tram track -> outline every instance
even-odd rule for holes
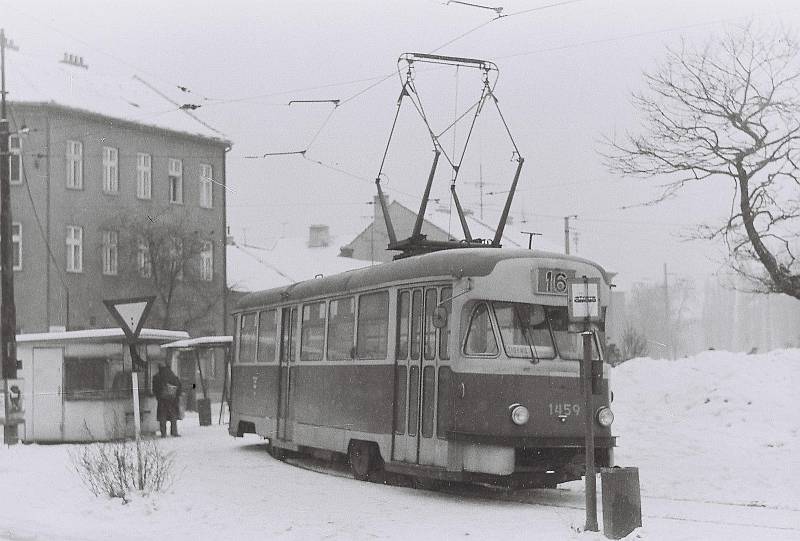
[[[714,500],[643,495],[643,519],[678,521],[723,526],[749,528],[788,532],[800,532],[800,509],[789,506],[776,506],[758,503],[729,502]],[[510,490],[484,485],[462,484],[449,484],[426,490],[438,494],[485,501],[498,501],[545,507],[583,511],[584,494],[566,489],[536,489]],[[343,462],[330,462],[312,458],[295,456],[284,460],[287,464],[305,470],[348,479],[353,479],[348,466]],[[410,488],[415,485],[403,476],[390,476],[382,483],[391,486]],[[758,519],[751,522],[739,520],[725,520],[716,516],[732,515],[741,518],[742,514]],[[765,519],[783,523],[765,523]]]

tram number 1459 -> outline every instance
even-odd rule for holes
[[[562,403],[548,403],[550,416],[567,417],[571,415],[578,416],[580,413],[580,404]]]

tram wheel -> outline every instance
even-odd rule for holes
[[[353,441],[350,445],[348,451],[348,458],[351,470],[355,479],[362,481],[369,481],[376,475],[381,468],[381,458],[377,446],[373,443],[358,441]]]

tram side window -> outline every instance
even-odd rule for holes
[[[473,310],[468,331],[465,348],[466,355],[496,355],[498,352],[497,342],[493,332],[487,305],[485,303],[481,303]]]
[[[272,362],[276,360],[277,329],[276,318],[276,310],[271,310],[261,311],[259,314],[258,335],[257,362],[262,363]]]
[[[433,325],[433,315],[437,302],[437,290],[433,288],[425,290],[424,323],[424,360],[431,360],[435,358],[436,344],[436,329]]]
[[[359,359],[385,359],[387,354],[388,334],[388,324],[389,316],[388,312],[389,302],[389,296],[387,291],[370,294],[360,295],[359,302],[357,348],[357,355]]]
[[[250,363],[255,362],[256,358],[257,340],[257,330],[256,313],[249,313],[241,316],[241,324],[239,336],[240,341],[239,358],[239,363]]]
[[[411,359],[416,360],[420,359],[422,334],[422,317],[423,313],[422,300],[422,293],[419,289],[413,292],[412,300],[411,319]]]
[[[319,302],[310,304],[303,305],[301,334],[300,357],[300,361],[313,361],[322,360],[323,354],[324,335],[326,311],[325,302]]]
[[[355,320],[355,301],[353,297],[330,301],[329,308],[329,314],[327,356],[328,360],[348,360],[352,358],[354,342]]]
[[[452,305],[452,287],[444,287],[441,291],[441,306],[445,308],[447,312],[447,318],[445,326],[440,329],[439,342],[439,357],[443,360],[449,359],[448,343],[450,336],[450,324]]]
[[[408,359],[409,335],[409,323],[410,295],[410,291],[404,291],[399,294],[398,299],[397,337],[397,345],[396,358],[400,360]]]

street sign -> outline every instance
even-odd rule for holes
[[[600,321],[600,279],[583,277],[568,280],[568,308],[570,321],[576,322],[583,321]]]
[[[136,340],[139,334],[156,297],[154,296],[109,300],[102,300],[106,307],[120,326],[128,339],[132,341]]]

